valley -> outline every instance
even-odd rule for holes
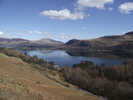
[[[128,58],[133,57],[133,32],[129,32],[122,35],[110,36],[106,36],[94,39],[88,40],[80,40],[74,39],[69,41],[65,43],[58,41],[50,39],[44,39],[33,41],[22,39],[10,39],[0,38],[0,47],[5,47],[18,49],[23,50],[62,50],[66,51],[69,55],[73,56],[77,56],[94,57],[111,57],[120,58],[124,57]]]
[[[133,21],[132,23],[133,15],[133,0],[0,0],[0,100],[133,100]]]

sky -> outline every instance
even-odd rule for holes
[[[36,40],[44,38],[49,38],[65,42],[71,39],[91,39],[107,35],[121,35],[129,31],[133,31],[133,0],[0,0],[0,37],[9,38],[22,38],[32,40]]]

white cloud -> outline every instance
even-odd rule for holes
[[[44,32],[36,31],[28,30],[30,31],[26,31],[25,33],[32,34],[48,34],[48,32]]]
[[[130,12],[133,11],[133,2],[128,2],[121,4],[119,7],[120,12],[127,14],[128,14],[132,13]]]
[[[80,39],[80,37],[79,36],[75,34],[66,33],[62,33],[57,35],[56,34],[56,39],[60,40],[65,42],[72,39]]]
[[[60,11],[54,10],[48,10],[41,12],[41,15],[51,17],[49,18],[62,20],[68,19],[71,20],[84,19],[85,15],[84,14],[80,12],[76,12],[72,13],[71,11],[67,9],[62,9],[64,10],[58,10]]]
[[[4,33],[5,32],[1,32],[0,30],[0,35],[3,35]]]
[[[110,11],[112,11],[114,9],[111,7],[107,9]]]
[[[63,33],[63,34],[58,35],[57,37],[62,40],[67,40],[73,38],[73,36],[72,35]]]
[[[110,4],[114,2],[114,0],[78,0],[77,3],[79,6],[80,7],[88,7],[92,8],[105,9],[105,5],[108,4]]]

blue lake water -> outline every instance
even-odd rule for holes
[[[82,57],[72,56],[68,54],[64,51],[59,50],[51,51],[41,51],[38,50],[34,51],[29,51],[26,53],[30,56],[37,56],[39,58],[45,59],[44,60],[49,62],[51,61],[60,66],[70,66],[70,67],[74,65],[72,64],[77,64],[81,62],[82,61],[91,61],[95,64],[97,65],[106,64],[108,66],[114,65],[117,64],[122,64],[124,60],[122,59],[112,59],[106,58],[90,57]]]

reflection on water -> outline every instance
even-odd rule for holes
[[[80,63],[82,61],[91,61],[95,64],[97,65],[106,64],[108,66],[114,65],[115,64],[119,64],[123,63],[124,60],[122,59],[109,59],[105,58],[89,57],[83,57],[71,56],[64,51],[59,50],[51,51],[39,51],[35,50],[37,51],[29,51],[26,53],[30,56],[36,56],[45,60],[46,61],[52,61],[56,64],[60,66],[66,66],[64,65],[68,66],[72,66],[74,64]]]

